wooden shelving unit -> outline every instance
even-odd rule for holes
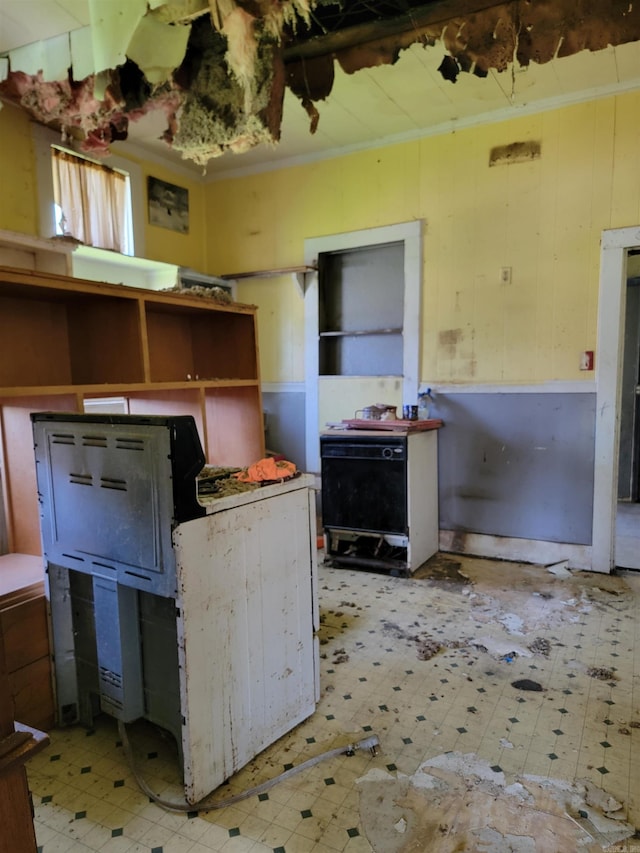
[[[131,414],[188,414],[195,417],[208,464],[243,467],[262,457],[265,451],[258,359],[256,309],[252,306],[219,303],[206,298],[75,279],[56,274],[0,266],[0,472],[6,540],[0,565],[0,575],[14,569],[22,555],[41,556],[39,517],[30,413],[37,411],[82,412],[85,401],[100,398],[125,397]]]
[[[249,464],[264,455],[264,442],[254,306],[219,304],[201,297],[159,292],[0,267],[0,428],[2,432],[3,482],[7,522],[9,551],[37,555],[40,551],[30,412],[38,410],[81,411],[86,398],[124,396],[128,401],[131,414],[191,414],[196,418],[208,463],[239,466]]]

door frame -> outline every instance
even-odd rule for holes
[[[619,438],[626,297],[627,250],[640,246],[640,226],[603,231],[601,241],[600,284],[598,306],[598,335],[597,339],[595,453],[592,534],[592,570],[609,573],[615,565],[615,530],[617,498]]]
[[[404,242],[404,301],[403,324],[403,400],[417,400],[419,386],[421,305],[423,262],[423,219],[362,230],[306,239],[304,245],[304,262],[307,267],[316,267],[319,254],[363,248],[397,242]],[[306,471],[319,473],[320,469],[319,428],[319,290],[318,273],[314,272],[305,276],[305,426]]]

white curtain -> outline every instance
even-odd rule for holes
[[[110,249],[126,254],[132,253],[132,247],[128,245],[130,230],[130,213],[128,175],[53,147],[52,154],[55,199],[61,210],[64,218],[63,234],[72,236],[84,244],[100,248]]]

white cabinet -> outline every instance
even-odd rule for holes
[[[185,787],[186,798],[192,803],[205,796],[270,744],[313,713],[319,696],[317,630],[318,624],[315,504],[309,474],[291,481],[211,502],[205,517],[178,525],[174,533],[179,595],[176,599]]]

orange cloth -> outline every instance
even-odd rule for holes
[[[267,481],[286,479],[291,477],[296,474],[297,470],[294,463],[284,460],[277,461],[271,457],[267,457],[262,459],[239,472],[233,475],[242,482],[253,483],[257,483]]]

